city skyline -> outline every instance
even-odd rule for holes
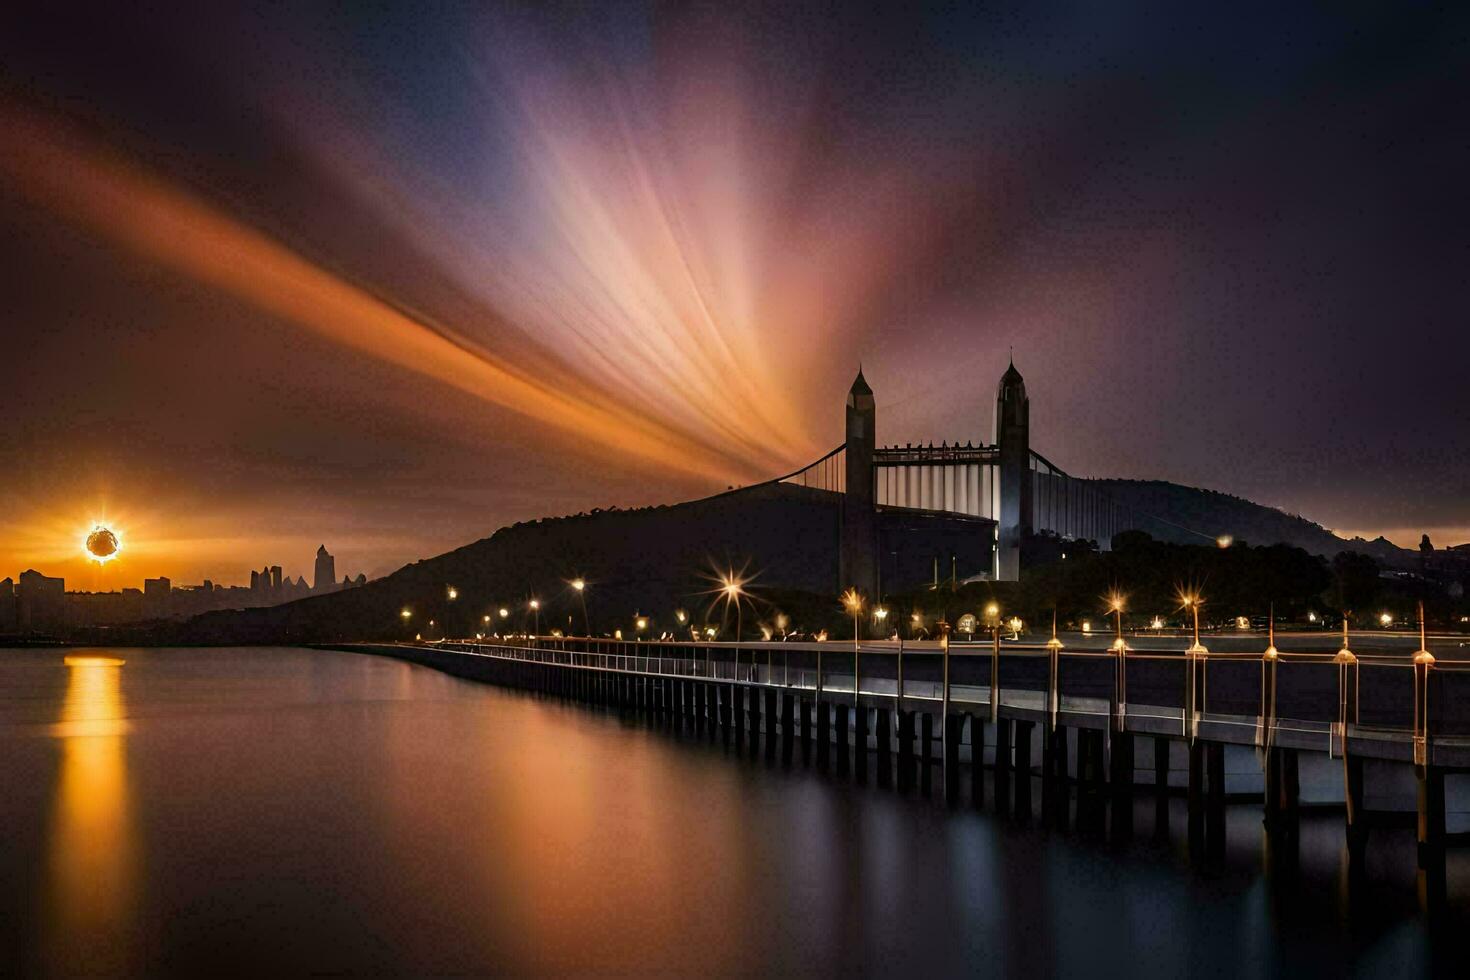
[[[886,395],[884,442],[987,433],[990,365],[1012,347],[1024,360],[1050,450],[1077,474],[1168,479],[1282,507],[1350,535],[1384,535],[1410,549],[1426,531],[1442,546],[1470,540],[1463,504],[1470,460],[1452,435],[1470,421],[1458,389],[1464,350],[1455,256],[1458,195],[1442,193],[1467,161],[1443,114],[1465,85],[1446,72],[1456,25],[1424,12],[1393,21],[1291,10],[1269,20],[1158,15],[1147,27],[1074,15],[837,15],[727,21],[716,13],[536,15],[481,11],[426,22],[408,13],[334,17],[302,10],[220,14],[184,24],[151,12],[78,11],[19,16],[3,44],[8,298],[29,356],[7,361],[9,429],[0,566],[88,579],[74,534],[95,519],[127,529],[130,551],[99,576],[222,578],[244,553],[308,554],[322,536],[371,578],[532,517],[685,499],[774,476],[839,442],[840,430],[825,410],[861,359]],[[999,72],[1017,60],[1049,67],[1049,75]],[[924,47],[924,59],[902,58],[893,36]],[[1370,52],[1354,46],[1364,32],[1387,38]],[[284,38],[312,36],[309,56]],[[154,70],[130,70],[143,50]]]

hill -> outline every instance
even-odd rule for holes
[[[1288,544],[1330,558],[1345,550],[1371,555],[1385,566],[1412,568],[1418,565],[1418,553],[1399,547],[1381,537],[1369,541],[1359,537],[1343,539],[1318,523],[1232,495],[1160,481],[1105,479],[1093,481],[1119,503],[1143,516],[1139,527],[1158,540],[1191,545],[1223,535],[1255,545]]]
[[[206,614],[180,626],[176,638],[182,642],[305,642],[350,637],[411,638],[415,633],[463,635],[533,626],[526,600],[539,597],[541,629],[582,628],[584,613],[596,629],[631,628],[634,611],[652,616],[657,629],[672,628],[678,608],[700,618],[713,597],[716,569],[739,568],[750,556],[759,556],[761,582],[787,590],[829,594],[837,577],[838,498],[829,492],[781,484],[768,484],[690,502],[625,511],[614,509],[520,523],[451,552],[414,563],[362,587],[268,608]],[[566,584],[576,577],[588,582],[584,593],[578,594]]]

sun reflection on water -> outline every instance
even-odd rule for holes
[[[135,876],[126,761],[126,712],[121,686],[121,669],[126,661],[109,656],[66,656],[68,681],[59,722],[52,729],[61,742],[61,758],[50,844],[51,921],[63,963],[81,951],[115,948],[106,938],[125,935]],[[107,964],[91,963],[77,966],[106,968]]]

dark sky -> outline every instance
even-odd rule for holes
[[[535,516],[681,499],[790,470],[840,441],[842,396],[860,359],[878,395],[880,441],[989,439],[995,385],[1011,347],[1032,397],[1033,446],[1073,474],[1159,478],[1231,492],[1302,514],[1343,532],[1470,541],[1469,289],[1470,7],[1111,4],[887,11],[614,5],[400,8],[370,5],[104,5],[0,14],[0,295],[3,299],[0,578],[34,564],[82,587],[133,585],[146,574],[234,582],[268,561],[301,575],[321,541],[338,554],[338,571],[379,573]],[[78,561],[76,540],[98,518],[122,529],[126,552],[103,575]]]

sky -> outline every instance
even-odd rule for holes
[[[0,411],[0,578],[33,566],[85,589],[138,585],[144,576],[237,583],[266,563],[309,578],[316,545],[326,543],[341,573],[378,575],[534,517],[684,500],[794,470],[841,441],[843,396],[860,362],[878,397],[880,442],[990,440],[995,387],[1011,351],[1032,396],[1032,445],[1073,475],[1163,479],[1239,494],[1355,535],[1470,542],[1469,290],[1470,10],[1398,5],[894,5],[400,5],[13,5],[0,15]],[[123,554],[102,568],[82,560],[79,541],[97,520],[119,529]]]

